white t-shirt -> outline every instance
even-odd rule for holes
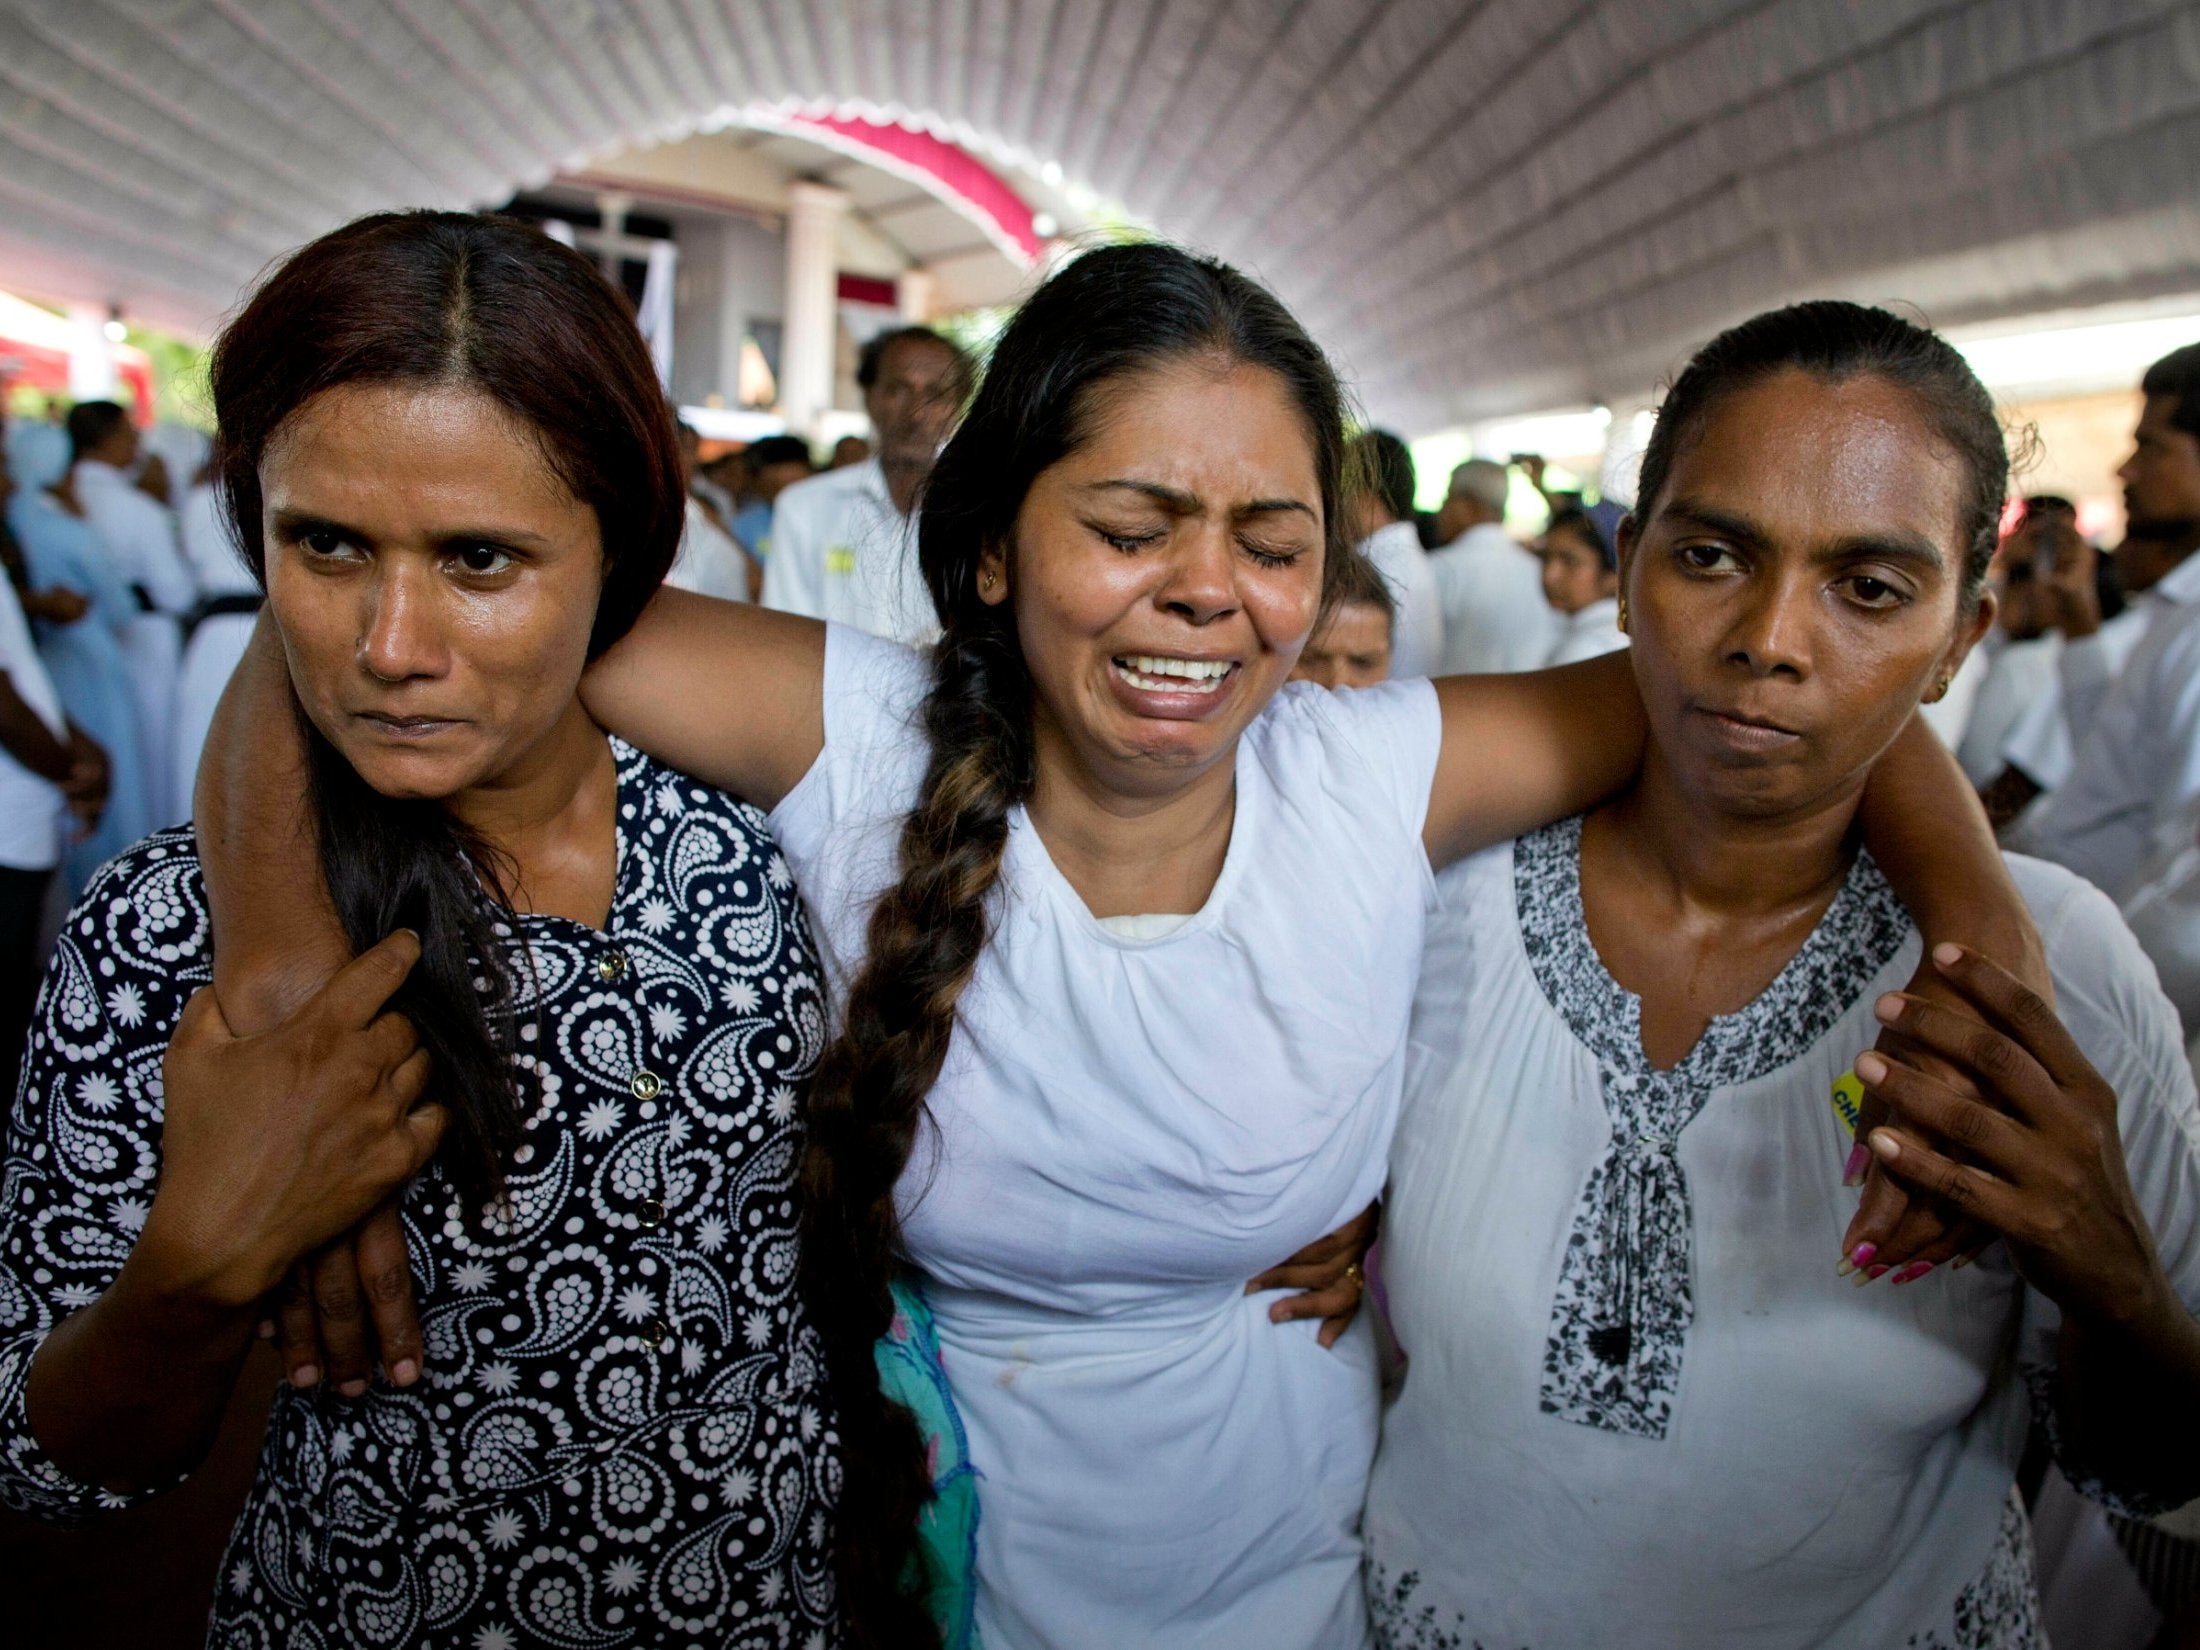
[[[2200,798],[2200,555],[2182,562],[2148,593],[2146,629],[2090,719],[2080,723],[2078,667],[2096,654],[2073,643],[2062,650],[2063,695],[2070,702],[2076,756],[2066,781],[2026,812],[2018,840],[2026,851],[2065,866],[2120,899],[2152,858],[2177,846],[2173,838],[2186,809]]]
[[[1959,748],[1968,733],[1973,710],[1989,672],[1991,661],[1980,649],[1974,648],[1954,675],[1939,700],[1920,705],[1920,716],[1952,752]]]
[[[199,591],[177,543],[175,520],[167,508],[138,488],[125,472],[102,462],[85,458],[74,467],[74,483],[79,501],[124,580],[141,588],[156,610],[176,616],[190,611]]]
[[[2085,726],[2097,712],[2108,682],[2121,670],[2155,610],[2150,596],[2143,596],[2091,636],[2068,644],[2055,637],[2054,673],[2032,702],[2016,719],[2001,745],[2002,765],[2014,767],[2044,791],[2052,791],[2067,781],[2074,761],[2073,728]]]
[[[1442,606],[1428,555],[1421,547],[1416,525],[1408,520],[1379,528],[1360,544],[1360,551],[1384,578],[1394,602],[1392,675],[1400,678],[1432,676],[1440,672],[1444,659]]]
[[[794,483],[777,496],[761,605],[838,623],[910,644],[927,643],[938,636],[937,617],[919,569],[917,516],[904,517],[894,505],[880,464],[875,458]]]
[[[32,871],[49,870],[58,865],[62,843],[63,798],[59,788],[0,749],[0,867]],[[19,697],[59,740],[67,740],[67,727],[58,694],[42,662],[12,582],[0,576],[0,668]]]
[[[1427,557],[1438,588],[1443,624],[1445,674],[1523,671],[1542,667],[1556,642],[1560,624],[1543,593],[1537,559],[1494,523],[1483,523]]]
[[[2052,690],[2061,638],[2052,632],[2023,640],[2007,640],[1997,628],[1973,653],[1987,657],[1986,674],[1956,753],[1971,783],[1982,787],[1994,779],[2006,765],[2004,746],[2019,722],[2039,698]]]
[[[1371,1604],[1385,1645],[1484,1644],[1559,1650],[1750,1650],[1931,1645],[2023,1650],[2036,1644],[2028,1536],[2009,1493],[2028,1427],[2027,1381],[2053,1369],[2058,1311],[2020,1281],[2003,1246],[1903,1287],[1854,1288],[1834,1267],[1858,1195],[1841,1184],[1852,1141],[1830,1102],[1834,1084],[1876,1039],[1875,996],[1905,983],[1921,955],[1915,931],[1878,872],[1863,860],[1808,942],[1755,1004],[1719,1020],[1680,1066],[1655,1074],[1640,1054],[1639,1005],[1606,972],[1581,922],[1577,822],[1565,822],[1447,869],[1429,931],[1383,1237],[1383,1278],[1408,1370],[1385,1424],[1366,1514]],[[2200,1120],[2175,1018],[2108,900],[2058,867],[2012,857],[2011,869],[2042,930],[2064,1021],[2115,1092],[2131,1183],[2186,1304],[2200,1306]]]
[[[905,1241],[930,1281],[944,1358],[982,1480],[978,1618],[989,1650],[1332,1650],[1365,1642],[1358,1522],[1377,1421],[1374,1351],[1365,1320],[1330,1352],[1316,1345],[1314,1324],[1272,1325],[1244,1282],[1360,1212],[1380,1188],[1403,1073],[1405,1029],[1432,882],[1421,838],[1442,728],[1433,690],[1417,679],[1340,694],[1289,684],[1240,739],[1233,833],[1219,879],[1201,911],[1156,939],[1114,933],[1082,904],[1020,807],[1012,815],[990,943],[960,1004],[960,1022],[902,1190]],[[827,633],[824,752],[770,819],[811,909],[828,973],[842,989],[861,954],[870,906],[895,875],[895,842],[929,755],[916,719],[930,674],[924,656],[836,625]]]
[[[673,587],[736,602],[748,602],[747,570],[750,563],[731,535],[714,522],[700,500],[691,495],[686,499],[683,535],[665,582]]]
[[[1545,663],[1553,667],[1582,661],[1626,648],[1629,640],[1618,628],[1618,604],[1616,598],[1604,598],[1592,602],[1573,613],[1557,615],[1560,623],[1559,634]]]
[[[216,490],[210,483],[191,486],[178,512],[177,523],[179,544],[202,597],[257,595],[260,587],[230,539],[228,525]]]

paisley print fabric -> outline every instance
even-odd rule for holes
[[[802,1647],[837,1642],[829,1545],[839,1466],[818,1341],[796,1294],[798,1097],[826,1033],[818,970],[787,869],[756,811],[619,745],[617,894],[605,932],[551,917],[519,916],[506,928],[515,1001],[515,1066],[532,1110],[499,1203],[469,1208],[432,1167],[403,1202],[427,1349],[424,1381],[346,1401],[328,1390],[279,1392],[256,1482],[223,1561],[209,1643],[238,1648],[402,1644],[428,1650],[614,1650],[617,1646]],[[141,1227],[160,1171],[161,1054],[189,993],[210,980],[209,930],[194,840],[182,829],[150,837],[102,871],[72,914],[46,983],[8,1139],[0,1256],[0,1503],[54,1521],[123,1502],[62,1472],[38,1450],[25,1420],[24,1377],[45,1333],[111,1282]]]
[[[1594,951],[1583,913],[1579,875],[1581,821],[1578,816],[1517,840],[1514,853],[1515,894],[1523,944],[1538,985],[1575,1035],[1597,1058],[1611,1141],[1584,1188],[1568,1238],[1545,1351],[1541,1410],[1581,1424],[1649,1438],[1664,1438],[1679,1383],[1685,1335],[1694,1315],[1689,1188],[1677,1155],[1679,1136],[1715,1089],[1740,1086],[1795,1060],[1819,1041],[1896,952],[1910,931],[1907,915],[1869,856],[1860,854],[1847,881],[1810,936],[1769,987],[1742,1011],[1716,1018],[1683,1060],[1667,1071],[1653,1068],[1641,1050],[1640,1001],[1613,980]]]

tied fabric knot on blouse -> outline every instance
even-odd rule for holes
[[[1909,920],[1875,864],[1862,852],[1818,927],[1767,989],[1737,1013],[1715,1017],[1687,1056],[1668,1070],[1653,1068],[1641,1048],[1641,1001],[1611,978],[1589,937],[1580,888],[1581,820],[1578,816],[1518,840],[1514,860],[1515,897],[1529,965],[1546,1000],[1596,1058],[1611,1138],[1583,1188],[1568,1235],[1544,1356],[1540,1409],[1579,1424],[1650,1438],[1665,1438],[1679,1386],[1687,1330],[1693,1318],[1692,1215],[1688,1182],[1678,1156],[1679,1136],[1716,1090],[1753,1081],[1801,1055],[1821,1038],[1904,941]]]

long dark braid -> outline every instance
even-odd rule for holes
[[[890,1282],[902,1258],[896,1191],[953,1037],[958,1002],[986,947],[1012,810],[1029,796],[1034,778],[1033,691],[1009,604],[988,604],[979,594],[980,561],[991,551],[1013,562],[1014,522],[1034,478],[1078,446],[1101,388],[1185,357],[1223,356],[1276,372],[1303,411],[1327,520],[1325,594],[1348,570],[1338,502],[1344,450],[1343,398],[1327,359],[1271,294],[1231,268],[1163,244],[1089,252],[1042,285],[1004,331],[966,419],[937,462],[921,503],[920,562],[943,629],[921,718],[931,751],[919,796],[900,833],[900,877],[871,912],[865,960],[849,986],[841,1027],[815,1074],[804,1176],[806,1297],[828,1353],[841,1427],[842,1489],[838,1570],[849,1643],[861,1650],[897,1650],[938,1643],[911,1560],[915,1523],[931,1494],[917,1426],[877,1385],[872,1346],[891,1324]]]

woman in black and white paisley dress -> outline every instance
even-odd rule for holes
[[[795,1290],[797,1097],[823,1033],[819,978],[787,869],[756,811],[618,745],[618,894],[601,930],[547,914],[507,918],[527,957],[514,971],[515,1066],[537,1099],[493,1214],[470,1211],[433,1169],[410,1187],[403,1209],[427,1336],[425,1381],[348,1400],[328,1388],[280,1388],[262,1466],[217,1583],[213,1643],[287,1643],[313,1623],[329,1642],[438,1645],[809,1642],[832,1620],[827,1535],[833,1466],[816,1350]],[[47,1329],[106,1290],[143,1225],[160,1174],[161,1062],[187,999],[212,980],[210,932],[190,830],[159,832],[107,865],[74,910],[43,991],[10,1140],[0,1313],[1,1498],[49,1519],[125,1504],[46,1459],[23,1411],[29,1364]]]
[[[674,552],[683,497],[669,416],[620,300],[585,261],[517,224],[413,213],[363,221],[296,255],[231,326],[214,372],[234,524],[263,578],[299,699],[320,737],[322,841],[340,911],[353,922],[338,861],[374,841],[368,881],[449,874],[474,925],[455,938],[432,896],[390,912],[420,928],[425,957],[396,999],[437,1054],[430,1105],[416,1105],[426,1064],[404,1022],[375,1013],[413,953],[393,937],[271,1038],[233,1038],[212,1002],[213,938],[192,831],[160,832],[107,865],[72,912],[45,986],[7,1141],[0,1265],[0,1503],[54,1521],[127,1505],[182,1478],[202,1456],[272,1285],[303,1255],[399,1194],[425,1334],[424,1368],[394,1367],[361,1395],[285,1385],[217,1585],[209,1642],[226,1646],[408,1645],[449,1650],[838,1644],[832,1536],[840,1466],[818,1339],[797,1291],[799,1098],[825,1034],[819,972],[787,868],[756,809],[607,739],[573,696],[585,661],[633,621]],[[398,838],[459,819],[508,898],[496,901],[455,853],[423,857]],[[303,1023],[313,1039],[296,1094],[221,1077],[263,1070]],[[510,1115],[465,1086],[469,984],[481,991],[477,1043]],[[494,1162],[478,1196],[470,1149]]]

